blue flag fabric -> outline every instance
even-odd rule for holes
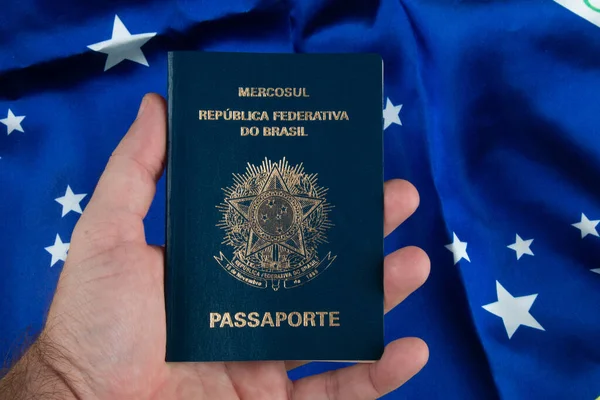
[[[386,317],[386,341],[405,336],[420,336],[430,345],[430,362],[417,376],[386,399],[595,399],[600,393],[600,239],[597,226],[600,219],[600,1],[592,0],[445,1],[441,0],[299,1],[239,0],[211,2],[196,0],[148,1],[144,3],[116,0],[97,2],[25,0],[3,4],[0,22],[0,356],[7,360],[18,353],[19,345],[40,330],[66,255],[72,231],[110,155],[134,118],[142,95],[152,90],[166,96],[167,50],[324,53],[329,52],[376,52],[384,59],[385,179],[404,178],[416,184],[422,200],[417,213],[386,239],[386,254],[406,245],[420,245],[429,255],[433,264],[429,281]],[[164,244],[164,177],[145,223],[149,243]],[[290,373],[292,379],[341,366],[333,363],[311,363]]]

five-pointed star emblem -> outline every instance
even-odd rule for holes
[[[454,263],[455,265],[463,258],[470,262],[470,260],[466,250],[467,246],[467,242],[461,242],[455,233],[453,233],[453,243],[446,245],[445,248],[452,252],[454,257]]]
[[[502,318],[507,333],[510,340],[520,325],[527,326],[544,331],[545,330],[533,317],[529,311],[537,297],[537,294],[517,297],[514,297],[496,280],[496,288],[498,301],[482,306],[487,311],[501,318]]]
[[[589,220],[586,215],[582,213],[581,216],[581,221],[577,223],[571,225],[575,227],[581,231],[581,239],[590,234],[594,236],[599,236],[596,227],[600,221],[600,220]]]
[[[384,129],[385,129],[394,123],[402,126],[402,123],[399,117],[400,110],[404,106],[401,104],[395,107],[389,98],[387,98],[386,106],[383,112],[384,122]]]
[[[149,65],[141,48],[148,40],[156,35],[157,32],[137,34],[132,35],[125,26],[117,15],[115,15],[111,40],[110,39],[87,46],[92,50],[104,53],[108,55],[105,65],[104,72],[126,59],[147,66]]]
[[[69,185],[68,185],[64,196],[55,199],[55,201],[62,205],[62,218],[71,211],[73,211],[77,213],[82,214],[82,210],[80,204],[81,200],[88,194],[74,194]]]
[[[600,274],[600,268],[596,268],[598,269],[591,269],[591,272],[598,273],[596,274]]]
[[[57,233],[54,244],[51,246],[45,247],[46,251],[52,255],[50,267],[52,267],[55,263],[59,261],[59,260],[66,261],[67,254],[69,249],[70,243],[63,243],[59,235]]]
[[[22,129],[21,123],[26,116],[15,116],[11,109],[8,109],[7,117],[3,119],[0,119],[0,122],[7,126],[7,135],[9,135],[15,130],[22,132],[24,132],[23,127]]]
[[[253,203],[256,198],[268,192],[277,192],[290,194],[293,199],[298,202],[299,209],[301,214],[299,218],[301,222],[312,213],[323,201],[322,199],[295,195],[291,195],[277,167],[274,167],[270,175],[256,196],[249,196],[241,198],[227,199],[228,203],[241,215],[248,221],[252,220],[251,209],[257,209],[253,207]],[[300,226],[292,227],[291,228],[289,237],[284,241],[274,243],[255,231],[250,223],[251,228],[245,254],[250,255],[275,244],[283,247],[289,250],[304,256],[305,250],[303,231]],[[264,198],[265,207],[272,209],[275,207],[275,201],[271,198]],[[277,227],[272,234],[277,234],[282,233],[283,229]],[[264,221],[270,220],[265,218],[262,214],[259,218]],[[278,210],[285,208],[287,214],[287,207],[284,206],[277,209]]]
[[[517,260],[521,258],[525,253],[532,256],[535,254],[531,251],[530,247],[534,239],[524,240],[516,233],[516,242],[512,244],[507,246],[509,248],[515,251],[516,253]]]

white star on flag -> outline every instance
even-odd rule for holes
[[[589,220],[586,215],[582,213],[581,216],[581,221],[577,223],[571,225],[575,227],[581,231],[581,238],[583,238],[590,234],[594,236],[599,236],[598,231],[597,233],[596,227],[600,221],[600,220]]]
[[[525,253],[532,256],[535,254],[531,251],[530,247],[534,239],[524,240],[516,233],[516,242],[512,244],[507,246],[509,248],[515,251],[516,253],[517,260],[521,258]]]
[[[395,107],[388,96],[386,106],[383,112],[384,122],[384,130],[388,127],[393,123],[395,123],[402,126],[402,123],[399,117],[400,110],[404,106],[401,104]]]
[[[591,269],[591,272],[598,273],[596,274],[600,274],[600,268],[596,268],[598,269]]]
[[[51,259],[51,267],[60,260],[66,261],[67,254],[69,249],[70,243],[63,243],[59,235],[57,233],[55,240],[54,245],[46,247],[45,248],[46,251],[51,254],[52,258]]]
[[[149,65],[141,48],[148,40],[156,35],[156,32],[137,34],[132,35],[125,26],[117,15],[115,16],[111,40],[110,39],[87,46],[91,50],[104,53],[108,55],[105,65],[104,72],[126,59],[147,66]]]
[[[74,194],[69,185],[68,185],[64,196],[55,199],[55,201],[62,205],[62,218],[71,211],[73,211],[77,213],[82,214],[82,210],[80,204],[81,200],[88,194]]]
[[[487,311],[501,318],[502,318],[509,340],[513,336],[517,329],[522,325],[545,331],[545,330],[534,318],[529,311],[537,297],[537,294],[517,297],[514,297],[496,280],[496,288],[498,301],[482,306]]]
[[[3,119],[0,119],[0,122],[7,126],[7,135],[9,135],[15,130],[22,132],[24,132],[23,127],[22,129],[21,123],[26,116],[15,116],[11,109],[8,109],[7,117]]]
[[[467,242],[461,242],[455,233],[453,233],[453,243],[446,245],[445,248],[452,252],[454,257],[454,266],[463,258],[470,262],[470,260],[466,250],[467,246]]]

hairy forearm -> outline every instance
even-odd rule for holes
[[[0,400],[29,400],[46,399],[50,400],[59,399],[78,399],[79,397],[74,391],[68,377],[59,372],[52,361],[52,352],[42,341],[38,340],[33,344],[21,358],[0,381]]]

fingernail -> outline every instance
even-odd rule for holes
[[[147,104],[148,100],[146,95],[145,95],[142,100],[139,108],[138,113],[136,118],[139,118],[142,114]]]

